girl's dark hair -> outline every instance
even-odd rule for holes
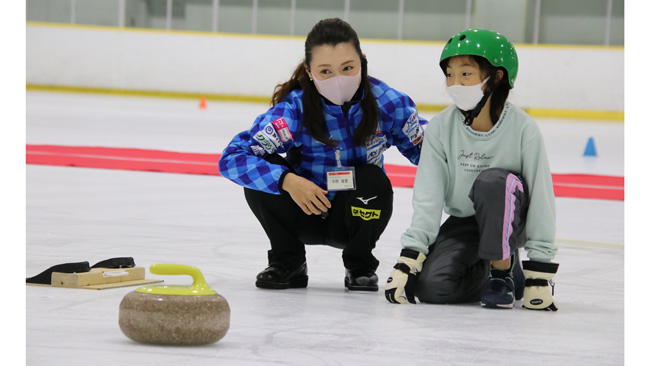
[[[494,126],[497,123],[503,110],[506,101],[509,95],[510,88],[508,73],[506,69],[502,67],[495,67],[486,59],[484,57],[472,55],[467,55],[471,60],[477,64],[481,73],[487,77],[491,78],[486,82],[487,87],[485,91],[492,90],[490,109],[490,118]],[[497,70],[503,70],[503,77],[497,83],[496,78]],[[441,64],[443,70],[446,70],[449,59],[445,59]]]
[[[313,138],[331,147],[337,146],[338,142],[326,136],[323,107],[320,94],[306,72],[305,67],[309,68],[312,58],[312,49],[317,46],[326,45],[335,46],[341,43],[352,43],[361,60],[362,68],[362,75],[361,84],[364,91],[364,95],[361,101],[361,107],[363,114],[361,123],[354,132],[354,143],[359,146],[364,144],[369,137],[375,133],[379,114],[376,101],[372,92],[369,78],[367,74],[367,62],[362,53],[358,37],[356,33],[350,24],[338,18],[320,20],[309,33],[305,42],[305,58],[297,67],[289,80],[276,86],[270,104],[275,105],[282,101],[293,89],[303,89],[303,125]]]

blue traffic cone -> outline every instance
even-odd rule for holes
[[[587,143],[586,147],[584,151],[583,156],[588,157],[586,156],[591,156],[595,157],[597,156],[594,139],[593,137],[590,137]]]

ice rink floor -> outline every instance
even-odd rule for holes
[[[96,262],[113,257],[132,256],[139,267],[163,262],[198,266],[210,286],[227,299],[231,308],[231,326],[224,339],[211,345],[196,347],[155,346],[135,343],[122,334],[118,325],[119,303],[136,286],[98,291],[34,286],[26,287],[26,359],[28,365],[315,365],[393,365],[405,363],[419,365],[622,365],[624,361],[624,205],[622,201],[557,198],[558,271],[554,293],[559,312],[536,312],[522,309],[520,301],[512,311],[485,310],[478,305],[390,305],[381,292],[369,294],[348,293],[343,286],[344,271],[339,250],[322,246],[308,246],[309,288],[275,291],[257,289],[254,284],[256,274],[266,267],[267,238],[246,204],[241,187],[221,177],[84,168],[31,165],[26,166],[26,277],[31,277],[56,264],[81,261]],[[198,109],[198,101],[40,92],[26,92],[26,143],[33,144],[143,148],[187,152],[220,153],[235,133],[248,128],[256,116],[266,110],[266,105],[208,101],[208,109]],[[545,139],[553,173],[584,173],[623,176],[623,123],[537,119]],[[411,188],[395,188],[394,214],[374,253],[381,262],[377,272],[382,287],[400,251],[399,237],[411,222]],[[165,280],[165,284],[190,285],[189,276],[158,276],[147,273],[147,278]],[[590,136],[595,140],[599,157],[587,159],[581,155]],[[388,163],[408,165],[395,149],[388,150]],[[428,120],[433,114],[421,113]]]

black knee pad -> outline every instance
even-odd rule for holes
[[[419,280],[416,285],[415,295],[417,296],[420,302],[436,304],[447,304],[453,301],[449,301],[454,298],[458,291],[459,286],[457,282],[453,281],[449,278],[445,279],[442,278],[438,280]]]
[[[390,181],[381,168],[373,165],[363,165],[354,168],[357,181],[356,189],[337,192],[330,215],[342,218],[341,224],[347,231],[337,233],[336,229],[330,232],[333,242],[347,243],[355,236],[357,241],[362,241],[373,247],[383,232],[392,216],[393,204],[393,193]]]
[[[385,172],[379,167],[375,165],[363,165],[355,167],[355,175],[357,190],[382,192],[383,191],[388,191],[392,193],[392,186],[390,180]]]
[[[443,270],[438,273],[430,274],[425,278],[419,277],[416,286],[415,294],[421,302],[436,304],[451,304],[473,302],[479,301],[488,275],[490,266],[488,261],[479,261],[473,265],[462,275],[447,273]]]
[[[487,192],[493,192],[497,191],[500,192],[504,191],[507,180],[509,175],[514,174],[524,187],[524,191],[527,195],[528,190],[525,181],[520,176],[502,168],[491,168],[483,171],[476,177],[469,195],[472,200],[474,200],[474,195]]]
[[[393,192],[390,180],[384,171],[380,167],[373,165],[364,165],[355,167],[356,185],[356,189],[350,193],[349,205],[365,207],[373,207],[392,208],[393,204]]]
[[[490,191],[494,189],[500,189],[505,183],[508,176],[511,172],[501,168],[491,168],[483,171],[477,176],[472,187],[472,192],[476,191],[478,192],[486,190]]]

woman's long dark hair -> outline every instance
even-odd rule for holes
[[[378,120],[378,110],[376,101],[371,89],[370,81],[367,72],[367,62],[361,51],[358,36],[350,24],[338,18],[320,20],[309,33],[305,42],[305,59],[297,67],[289,80],[276,86],[270,104],[275,105],[282,101],[293,89],[303,89],[303,125],[313,138],[331,147],[337,146],[338,142],[326,136],[324,130],[325,125],[323,108],[320,94],[304,69],[309,67],[312,60],[312,49],[317,46],[326,45],[335,46],[341,43],[352,43],[361,60],[362,68],[362,75],[361,84],[364,91],[364,95],[361,101],[361,107],[363,114],[361,123],[354,132],[354,143],[358,146],[364,145],[368,138],[375,133]]]
[[[508,71],[504,68],[499,68],[492,65],[488,60],[483,57],[471,55],[467,55],[470,59],[477,64],[481,73],[487,77],[490,77],[486,84],[487,85],[486,92],[491,91],[490,118],[493,125],[497,123],[503,110],[511,88],[509,83]],[[497,70],[503,70],[503,77],[497,83],[496,78]],[[449,59],[445,59],[441,65],[443,70],[446,69]]]

